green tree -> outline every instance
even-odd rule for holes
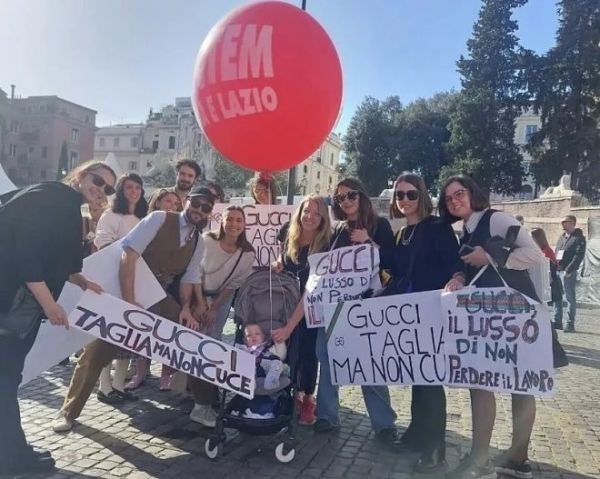
[[[542,128],[532,137],[529,150],[534,158],[532,170],[538,182],[547,186],[557,181],[564,172],[571,174],[571,188],[576,189],[592,200],[600,197],[600,5],[597,0],[562,0],[558,6],[559,26],[556,45],[544,57],[538,58],[531,79],[531,89],[535,96],[534,109],[541,114]]]
[[[522,165],[522,156],[514,140],[515,119],[527,105],[528,98],[525,90],[528,53],[519,47],[515,33],[518,25],[511,17],[514,9],[525,4],[527,0],[484,0],[472,36],[467,42],[468,58],[461,56],[457,63],[463,89],[457,100],[457,108],[451,113],[449,151],[454,160],[452,166],[443,168],[442,172],[459,171],[470,174],[485,188],[502,193],[513,193],[520,190],[523,172]]]
[[[245,169],[230,161],[225,159],[219,154],[215,152],[216,158],[215,166],[216,176],[222,187],[226,189],[233,189],[235,190],[246,189],[248,181],[253,175],[253,171]]]
[[[66,141],[63,141],[60,153],[58,166],[56,179],[61,180],[65,176],[68,171],[69,165],[68,150]]]
[[[394,175],[394,169],[398,155],[398,143],[397,128],[398,118],[402,112],[402,105],[398,97],[392,96],[383,101],[368,96],[363,101],[353,116],[344,139],[344,150],[347,156],[347,171],[355,172],[356,176],[362,180],[371,195],[378,195],[382,189],[387,188],[387,183]]]

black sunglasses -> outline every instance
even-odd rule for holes
[[[395,192],[395,196],[396,200],[400,201],[404,200],[405,195],[406,196],[408,200],[413,201],[417,200],[419,196],[419,194],[418,190],[411,190],[404,192],[406,191],[400,190],[396,190]]]
[[[205,202],[199,198],[193,198],[190,198],[190,204],[193,208],[197,208],[201,209],[202,212],[206,214],[211,213],[213,209],[213,205]]]
[[[116,191],[113,186],[107,184],[103,177],[95,173],[91,172],[89,172],[92,178],[92,183],[96,186],[100,188],[104,187],[104,192],[106,196],[114,195]]]
[[[334,196],[334,200],[339,204],[343,203],[347,198],[349,201],[353,201],[357,199],[359,195],[359,192],[355,190],[351,190],[344,194],[338,194]]]

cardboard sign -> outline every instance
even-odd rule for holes
[[[547,308],[510,288],[469,288],[442,295],[441,300],[446,326],[445,346],[447,357],[447,385],[549,397],[554,389],[552,344],[550,316]]]
[[[293,205],[246,205],[242,206],[244,210],[246,222],[246,237],[255,249],[255,267],[269,267],[279,256],[281,252],[281,246],[277,237],[282,226],[289,221],[293,212],[297,207]],[[211,218],[210,230],[218,230],[222,217],[223,211],[230,205],[222,204],[215,204]]]
[[[384,385],[389,384],[408,384],[427,385],[444,383],[446,376],[446,360],[444,352],[443,326],[440,317],[440,292],[415,293],[325,305],[325,314],[332,318],[327,331],[329,360],[331,377],[334,384]]]
[[[361,293],[370,288],[377,289],[381,286],[378,275],[379,269],[379,256],[378,249],[368,244],[340,248],[323,253],[314,254],[309,256],[310,274],[306,286],[304,298],[304,308],[307,327],[312,328],[326,326],[328,322],[323,308],[326,304],[344,301],[351,301],[359,298]]]
[[[26,357],[21,385],[25,384],[62,360],[89,344],[95,338],[79,331],[54,326],[44,321],[41,326],[32,349]],[[86,278],[101,285],[104,291],[120,299],[121,295],[119,277],[119,270],[122,251],[121,242],[119,241],[84,259],[82,273]],[[162,300],[166,294],[141,256],[136,262],[134,290],[137,301],[144,306],[148,308]],[[69,314],[78,303],[84,292],[79,287],[67,282],[57,301]]]
[[[132,352],[154,360],[250,399],[254,396],[255,385],[255,357],[249,353],[175,323],[106,294],[99,295],[86,291],[69,317],[69,323],[74,328]]]

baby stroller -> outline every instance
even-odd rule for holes
[[[274,418],[260,419],[245,417],[237,412],[244,409],[244,402],[249,400],[240,396],[235,396],[228,402],[226,390],[220,390],[219,409],[214,433],[205,441],[205,452],[208,458],[217,459],[222,453],[226,437],[224,433],[225,428],[235,429],[244,434],[259,436],[277,434],[285,430],[285,438],[275,447],[275,456],[278,461],[284,463],[291,462],[295,456],[296,439],[295,438],[297,413],[294,409],[293,393],[294,384],[288,381],[288,385],[270,396],[274,402],[273,412]],[[235,303],[235,320],[236,327],[235,344],[243,344],[243,330],[245,322],[252,321],[259,324],[265,335],[265,340],[270,341],[270,331],[284,326],[300,300],[300,291],[297,279],[285,273],[274,273],[267,270],[260,270],[250,275],[245,283],[238,291]],[[261,391],[257,388],[255,399],[260,396]]]

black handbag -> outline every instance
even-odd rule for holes
[[[10,309],[6,312],[0,314],[0,336],[8,336],[15,337],[22,340],[28,336],[42,318],[43,314],[43,310],[30,291],[26,286],[21,286],[17,291]]]

